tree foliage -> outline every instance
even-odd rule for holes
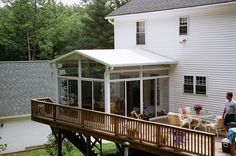
[[[66,6],[61,3],[56,3],[55,0],[4,0],[6,5],[0,9],[0,60],[29,60],[52,59],[62,54],[75,49],[90,49],[113,48],[113,26],[104,18],[115,9],[126,3],[129,0],[82,0],[81,4],[72,6]]]

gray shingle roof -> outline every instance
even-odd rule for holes
[[[31,112],[30,100],[34,98],[43,97],[50,97],[55,98],[55,86],[54,77],[52,77],[50,65],[48,61],[39,61],[35,62],[0,62],[0,117],[11,116],[30,114]]]
[[[107,17],[122,15],[132,14],[148,12],[158,11],[175,9],[192,7],[208,5],[223,3],[231,2],[236,1],[236,0],[132,0],[125,5],[110,13]]]

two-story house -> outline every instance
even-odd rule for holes
[[[62,104],[75,105],[81,108],[85,108],[119,114],[128,116],[134,107],[140,108],[140,112],[145,112],[156,116],[161,110],[172,111],[177,111],[179,107],[188,106],[192,106],[195,104],[202,104],[203,108],[215,114],[221,114],[223,110],[225,101],[225,92],[236,92],[236,0],[131,0],[127,4],[111,13],[106,17],[114,26],[115,49],[111,50],[77,50],[60,57],[52,61],[56,66],[58,70],[58,102]]]

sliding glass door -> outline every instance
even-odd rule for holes
[[[126,115],[125,111],[126,113],[125,104],[125,83],[124,81],[122,82],[112,82],[110,85],[110,101],[111,103],[110,108],[110,112],[114,114],[117,114],[125,116]]]
[[[91,109],[91,110],[104,111],[105,108],[104,103],[104,82],[100,81],[84,81],[83,79],[82,84],[82,108]]]
[[[143,107],[143,112],[149,116],[150,117],[154,117],[156,114],[157,110],[157,106],[161,105],[160,104],[160,98],[159,83],[159,79],[152,79],[148,80],[144,80],[143,83],[143,102],[144,100]]]
[[[129,116],[132,114],[129,114],[133,111],[134,107],[137,111],[139,111],[138,113],[140,113],[140,86],[140,81],[127,81],[126,84],[126,89],[127,105],[127,116]]]

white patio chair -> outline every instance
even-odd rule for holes
[[[181,126],[182,127],[186,125],[187,125],[189,129],[191,126],[191,120],[192,119],[188,118],[183,119],[179,113],[176,113],[170,112],[167,114],[168,118],[168,119],[171,125]]]
[[[226,132],[225,128],[224,127],[224,119],[223,121],[222,116],[216,116],[215,121],[214,123],[208,123],[206,124],[206,128],[209,132],[211,128],[212,129],[215,130],[215,131],[217,135],[218,138],[219,136],[218,131],[222,130]]]

